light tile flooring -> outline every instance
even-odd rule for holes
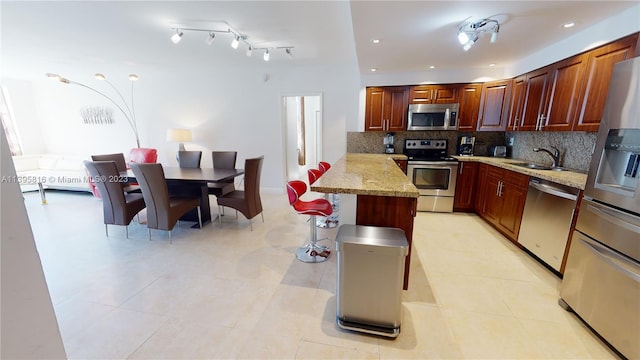
[[[190,228],[191,223],[183,223],[173,233],[173,243],[169,244],[167,233],[154,231],[150,242],[144,225],[133,223],[129,228],[130,239],[125,239],[124,228],[112,226],[108,239],[104,234],[101,203],[86,193],[48,192],[49,205],[41,206],[37,193],[25,193],[25,200],[67,353],[70,358],[191,359],[219,358],[294,359],[401,359],[405,358],[566,359],[615,358],[614,354],[573,315],[557,306],[560,280],[500,235],[475,215],[419,213],[416,219],[409,290],[403,293],[402,334],[394,340],[340,330],[335,324],[336,304],[336,256],[322,264],[306,264],[295,260],[294,251],[308,237],[308,223],[290,209],[285,194],[263,194],[265,224],[255,218],[253,233],[246,218],[226,214],[221,228],[211,223],[201,230]],[[337,231],[333,230],[322,230],[332,238]]]

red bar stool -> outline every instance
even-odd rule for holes
[[[329,247],[318,244],[316,221],[316,216],[329,216],[332,212],[332,208],[330,203],[324,199],[317,199],[310,201],[304,201],[299,198],[307,191],[307,187],[304,181],[294,180],[287,183],[287,191],[290,204],[298,214],[310,215],[310,242],[296,250],[296,258],[302,262],[313,263],[323,262],[327,260],[331,252]]]
[[[319,161],[319,168],[321,171],[323,173],[330,169],[331,166],[330,163],[321,161],[320,163]]]
[[[323,219],[319,219],[317,226],[323,228],[336,228],[339,224],[339,194],[325,194],[325,198],[331,203],[333,211],[331,215]],[[320,161],[318,165],[322,175],[332,167],[329,162]]]

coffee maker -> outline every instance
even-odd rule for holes
[[[458,155],[467,156],[473,156],[474,153],[475,137],[471,136],[461,136],[458,140],[458,146],[457,153]]]
[[[394,142],[394,133],[386,133],[383,142],[385,146],[385,153],[390,154],[391,154],[395,153]]]

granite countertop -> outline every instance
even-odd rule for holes
[[[479,162],[503,168],[512,171],[536,177],[550,181],[584,190],[588,174],[575,171],[562,171],[542,170],[530,169],[515,165],[512,163],[528,163],[528,161],[507,158],[503,158],[479,156],[453,156],[462,162]]]
[[[313,191],[325,193],[336,193],[364,195],[419,198],[418,190],[400,168],[395,164],[394,159],[401,160],[406,160],[407,156],[400,154],[380,154],[348,153],[331,165],[330,169],[319,178],[310,188]]]

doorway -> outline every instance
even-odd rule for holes
[[[318,164],[322,157],[322,94],[287,95],[282,96],[282,111],[284,119],[285,161],[285,177],[286,181],[307,179],[307,170],[313,168],[317,168]]]

